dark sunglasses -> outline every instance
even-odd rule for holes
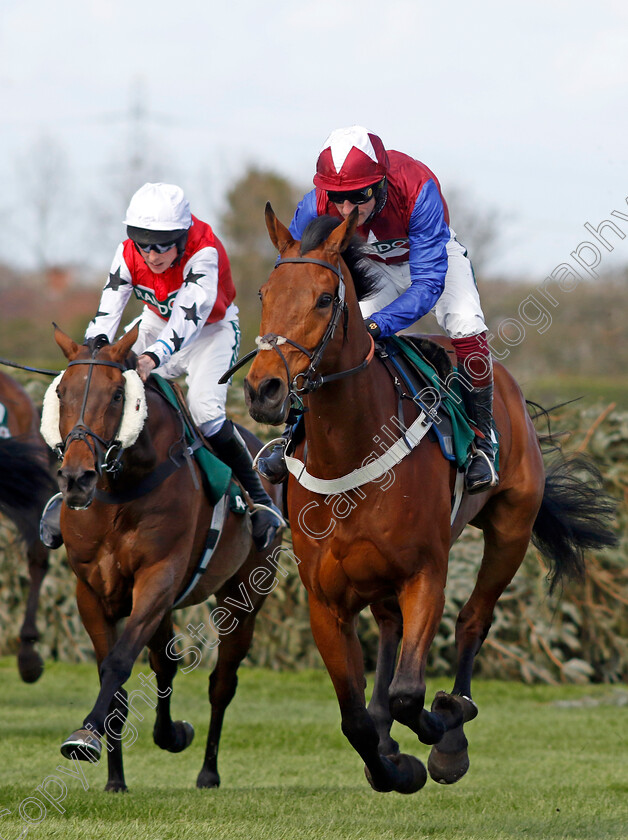
[[[134,243],[137,248],[144,253],[149,254],[151,250],[155,250],[159,254],[164,254],[178,243],[178,239],[169,243],[159,244],[145,244],[137,242]]]
[[[360,205],[368,202],[373,198],[375,193],[374,188],[377,185],[371,185],[357,190],[349,191],[326,191],[331,203],[342,204],[347,201],[355,205]]]

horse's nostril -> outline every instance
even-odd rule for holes
[[[278,378],[272,378],[266,380],[260,385],[258,393],[260,400],[274,402],[281,396],[283,381]]]

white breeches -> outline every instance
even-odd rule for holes
[[[187,400],[192,417],[198,425],[203,427],[204,435],[211,435],[219,430],[226,418],[225,408],[228,384],[218,385],[218,379],[236,362],[239,350],[240,334],[237,307],[229,307],[225,320],[206,325],[192,342],[174,355],[169,361],[156,369],[156,373],[167,379],[173,379],[185,374],[188,389]],[[140,332],[133,349],[138,355],[155,341],[164,328],[164,320],[144,306],[141,317],[128,326],[127,330],[139,320]]]
[[[462,338],[477,335],[487,330],[471,263],[466,254],[466,249],[457,241],[453,229],[447,247],[448,265],[443,292],[432,310],[439,325],[450,338]],[[382,288],[373,298],[359,303],[364,318],[369,317],[393,301],[409,288],[411,283],[409,262],[394,266],[373,261],[373,267],[382,274],[384,281]]]

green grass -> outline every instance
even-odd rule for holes
[[[60,813],[49,805],[45,817],[24,835],[30,838],[116,838],[179,840],[206,837],[216,840],[298,840],[302,838],[341,838],[349,840],[439,838],[462,840],[585,838],[616,840],[628,836],[628,728],[626,724],[626,691],[607,686],[531,687],[513,683],[479,682],[475,694],[481,714],[468,728],[472,766],[468,775],[455,786],[443,787],[431,782],[415,795],[375,794],[365,781],[360,760],[340,733],[338,707],[325,672],[280,673],[242,668],[238,693],[227,715],[220,757],[222,788],[212,791],[196,791],[194,782],[201,765],[208,720],[207,672],[199,670],[176,678],[174,713],[196,724],[196,740],[186,752],[175,756],[158,750],[152,743],[150,716],[138,724],[139,738],[126,752],[125,770],[130,791],[127,795],[105,794],[105,767],[82,764],[87,791],[77,778],[62,776],[57,766],[73,769],[59,754],[59,744],[81,721],[95,698],[97,680],[94,666],[48,663],[40,683],[29,686],[20,683],[13,659],[0,660],[1,709],[0,722],[0,808],[12,813],[0,817],[0,838],[17,838],[27,825],[19,816],[20,804],[33,819],[39,815],[37,803],[25,799],[40,796],[36,789],[51,774],[66,779],[68,792]],[[407,729],[394,728],[404,748],[426,761],[428,751]],[[140,687],[134,675],[126,686]],[[430,697],[441,685],[429,684]]]

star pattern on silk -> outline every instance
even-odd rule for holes
[[[190,271],[184,280],[184,285],[189,283],[194,284],[198,283],[198,281],[206,275],[203,273],[199,273],[197,274],[192,271]]]
[[[123,279],[120,274],[121,268],[120,265],[115,272],[109,274],[109,280],[104,290],[111,289],[117,292],[121,285],[128,285],[128,281]]]
[[[192,303],[194,304],[190,307],[181,306],[181,308],[185,313],[185,319],[192,321],[197,325],[200,320],[197,310],[196,303]]]
[[[348,130],[337,134],[332,140],[330,146],[333,162],[337,172],[340,172],[344,163],[352,148],[356,147],[371,158],[375,162],[377,162],[377,156],[370,140],[366,134],[364,138],[357,136],[352,130]]]
[[[183,343],[184,339],[182,336],[180,336],[173,330],[171,341],[174,347],[176,353],[181,347]]]

